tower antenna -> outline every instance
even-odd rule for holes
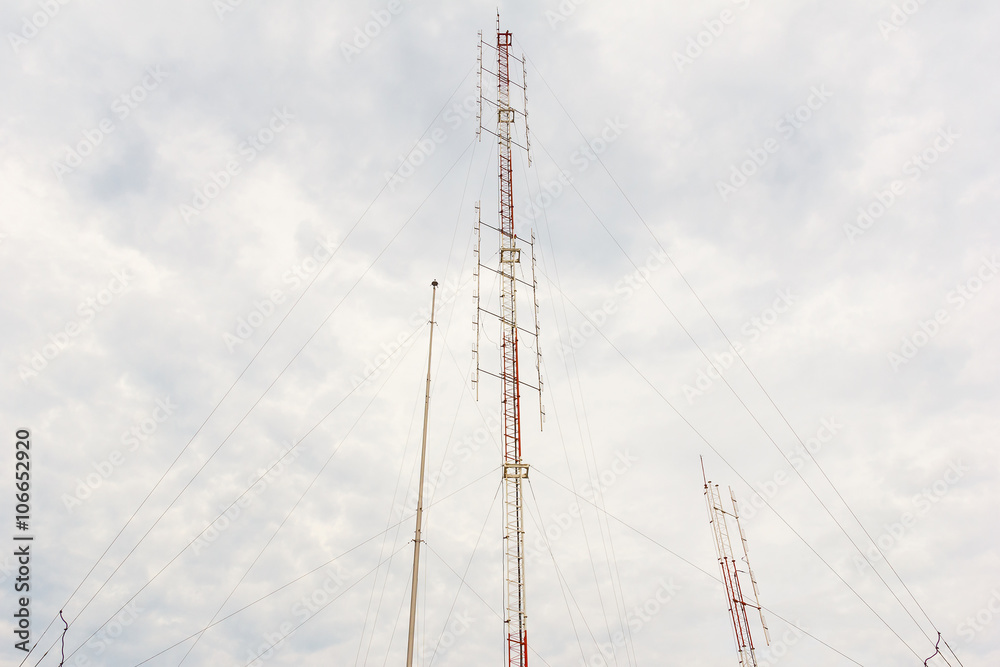
[[[527,647],[525,579],[525,546],[522,484],[528,479],[529,467],[522,458],[522,442],[520,394],[522,386],[541,392],[541,357],[539,349],[537,298],[534,293],[534,328],[519,327],[517,316],[517,288],[519,283],[535,292],[534,234],[529,242],[515,233],[512,164],[512,150],[514,146],[527,150],[527,139],[524,146],[513,139],[514,128],[522,123],[527,137],[526,116],[524,108],[524,59],[511,56],[512,32],[501,30],[498,13],[495,45],[485,43],[480,32],[479,118],[478,137],[484,132],[496,136],[499,155],[498,224],[495,228],[481,220],[481,207],[477,202],[475,292],[476,306],[474,356],[476,370],[472,379],[478,399],[479,372],[498,378],[501,382],[501,430],[504,501],[504,553],[505,620],[508,666],[527,667]],[[496,317],[500,324],[500,369],[498,375],[481,367],[479,357],[480,312]],[[519,337],[534,337],[538,385],[534,387],[521,379],[519,365]],[[496,313],[482,307],[480,281],[482,269],[497,274],[500,284],[500,304]],[[499,239],[498,266],[484,265],[480,244],[483,227],[496,229]],[[532,246],[531,283],[521,277],[521,242]],[[486,98],[482,81],[484,73],[496,77],[496,100]],[[496,49],[496,73],[486,70],[482,55],[483,47]],[[484,104],[495,109],[496,126],[494,131],[482,123],[490,114],[482,111]],[[510,60],[521,62],[522,82],[511,81]],[[520,89],[520,109],[511,101],[511,86]]]
[[[766,643],[770,644],[769,631],[760,605],[757,583],[750,566],[747,549],[747,540],[739,520],[736,496],[729,488],[732,505],[732,512],[724,510],[718,484],[713,485],[706,477],[703,458],[701,461],[706,499],[713,536],[729,607],[730,616],[741,667],[758,667],[747,608],[757,609]],[[728,516],[735,520],[742,547],[745,570],[741,570],[730,540]],[[745,580],[749,577],[752,593],[752,602],[747,600],[740,575]]]

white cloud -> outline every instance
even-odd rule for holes
[[[283,626],[311,618],[263,664],[401,660],[412,524],[398,509],[413,494],[421,416],[429,282],[435,278],[455,293],[438,310],[429,470],[441,470],[425,533],[422,638],[428,652],[450,631],[436,665],[476,664],[501,658],[501,551],[496,440],[467,446],[499,410],[496,380],[482,377],[478,405],[469,394],[473,203],[482,198],[484,223],[495,224],[496,157],[490,135],[474,143],[474,118],[455,124],[439,114],[475,93],[476,31],[492,40],[493,4],[402,2],[349,63],[340,48],[391,4],[266,6],[242,1],[220,17],[211,1],[162,4],[53,2],[5,4],[0,25],[24,39],[0,57],[0,131],[2,414],[12,455],[16,428],[32,431],[33,641],[168,468],[163,481],[69,604],[67,646],[75,649],[298,439],[297,456],[200,548],[187,550],[135,599],[135,610],[84,651],[93,664],[134,664],[205,627],[276,529],[277,536],[221,611],[223,617],[372,537],[372,542],[205,633],[185,664],[241,664]],[[874,575],[854,567],[855,551],[721,380],[690,404],[682,391],[708,363],[729,345],[671,266],[659,268],[565,359],[557,349],[616,293],[616,285],[658,249],[636,209],[673,259],[801,437],[814,437],[825,418],[844,425],[815,456],[876,539],[959,458],[971,468],[890,546],[889,559],[965,661],[987,664],[1000,653],[995,632],[965,622],[990,606],[998,547],[988,510],[997,504],[995,345],[1000,282],[987,281],[960,309],[947,296],[997,252],[992,78],[994,6],[926,3],[885,40],[878,25],[902,2],[849,2],[810,7],[794,2],[588,2],[505,5],[502,18],[527,56],[533,169],[515,161],[517,218],[562,168],[574,177],[535,219],[548,422],[538,434],[535,396],[524,395],[525,455],[532,468],[529,533],[566,512],[573,498],[564,488],[595,477],[626,450],[639,461],[605,490],[608,511],[712,574],[716,573],[696,456],[704,453],[711,477],[750,502],[752,489],[788,477],[767,499],[924,660],[934,649]],[[599,657],[621,621],[666,579],[679,588],[631,639],[639,662],[709,665],[733,659],[724,596],[709,577],[613,520],[601,525],[589,505],[552,543],[560,574],[546,555],[528,562],[528,611],[533,646],[550,665]],[[863,664],[913,665],[914,655],[766,508],[745,522],[763,603]],[[796,440],[738,360],[723,375],[786,454]],[[851,244],[843,229],[896,178],[906,191]],[[772,136],[780,146],[723,202],[716,184]],[[817,641],[798,635],[775,664],[843,664]],[[950,319],[895,371],[886,359],[943,307]],[[801,471],[859,545],[866,539],[814,466]],[[743,326],[764,314],[779,290],[791,290],[795,305],[750,344]],[[672,58],[725,10],[734,18],[679,72]],[[914,180],[905,162],[931,145],[942,126],[961,136]],[[833,94],[790,137],[776,125],[823,85]],[[179,406],[134,450],[122,438],[168,397]],[[435,126],[445,134],[392,189],[385,179]],[[236,347],[224,342],[274,289],[284,297]],[[276,108],[295,115],[250,161],[240,144],[267,128]],[[179,211],[233,162],[228,181],[188,225]],[[114,124],[68,174],[52,170],[106,118]],[[585,168],[573,154],[615,120],[621,130]],[[300,612],[331,571],[339,598],[319,614]],[[178,493],[178,500],[81,616],[81,608]],[[735,468],[732,472],[652,389],[669,399]],[[321,238],[337,248],[329,265],[303,266]],[[496,364],[496,326],[487,326],[480,342],[486,368]],[[29,39],[23,25],[47,5],[59,7]],[[177,664],[189,642],[147,664]],[[122,270],[135,274],[120,294],[108,284]],[[464,590],[451,568],[463,573],[485,524]],[[166,75],[134,98],[151,67]],[[0,664],[18,664],[22,655],[7,642]],[[136,104],[124,118],[112,106],[125,94]],[[368,383],[357,378],[399,347]],[[782,621],[769,616],[773,636],[792,636]],[[605,546],[612,537],[618,568],[608,568]],[[457,633],[446,616],[454,610],[468,621]],[[81,480],[91,493],[68,512]],[[36,353],[45,365],[21,378]],[[102,307],[83,323],[88,298]],[[533,353],[521,367],[533,379]]]

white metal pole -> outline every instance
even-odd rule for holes
[[[423,501],[423,493],[428,424],[431,376],[431,361],[433,345],[434,317],[436,294],[438,283],[435,279],[432,283],[432,306],[431,311],[428,362],[425,395],[425,407],[424,411],[417,507],[416,516],[415,539],[410,606],[406,667],[412,667],[414,648],[417,594],[418,588],[418,576],[422,523]]]

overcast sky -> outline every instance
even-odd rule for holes
[[[420,665],[482,665],[504,661],[498,382],[484,373],[473,393],[475,203],[481,200],[483,224],[496,225],[496,145],[490,134],[476,140],[478,32],[495,44],[496,5],[482,2],[11,1],[1,5],[0,233],[4,470],[13,470],[17,429],[31,431],[31,511],[28,531],[16,530],[12,475],[5,472],[3,515],[11,537],[30,535],[31,645],[64,608],[68,665],[245,665],[285,636],[254,665],[402,663],[432,278],[439,281],[428,460],[429,487],[418,624]],[[922,665],[940,632],[967,667],[1000,661],[999,412],[1000,246],[997,230],[998,6],[989,2],[728,0],[699,2],[504,2],[501,21],[526,59],[531,158],[514,153],[515,225],[526,240],[534,230],[546,422],[539,433],[537,393],[523,390],[524,455],[531,468],[526,507],[528,637],[533,665],[738,665],[704,499],[700,454],[710,479],[737,495],[772,646],[752,617],[760,665]],[[4,603],[0,665],[22,664],[14,632],[16,558],[12,539],[0,560]],[[483,369],[497,370],[499,327],[484,314],[479,340]],[[58,665],[58,620],[25,664]],[[536,384],[534,340],[525,336],[521,375]],[[482,307],[496,311],[497,289],[487,270],[482,283]],[[520,287],[520,317],[533,329],[531,290]],[[495,262],[496,232],[485,230],[482,257]]]

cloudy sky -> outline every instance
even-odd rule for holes
[[[482,2],[325,2],[13,0],[2,4],[0,165],[1,423],[13,472],[19,428],[30,431],[30,520],[18,531],[12,474],[5,472],[3,514],[11,538],[30,535],[30,655],[25,664],[59,665],[63,608],[67,665],[389,664],[402,663],[432,278],[439,281],[418,632],[419,665],[480,665],[504,661],[498,382],[485,373],[472,391],[476,201],[485,224],[496,225],[496,140],[476,137],[478,32],[494,42],[497,7]],[[997,133],[995,2],[726,0],[702,2],[503,2],[501,19],[526,59],[531,156],[515,153],[516,226],[525,239],[535,232],[545,428],[539,433],[537,393],[524,391],[530,660],[545,665],[738,665],[704,499],[700,455],[710,479],[738,496],[772,646],[752,617],[760,665],[919,665],[932,654],[939,630],[953,650],[929,665],[989,665],[1000,661],[1000,579],[997,345],[1000,334]],[[23,664],[14,628],[17,545],[12,538],[2,558],[4,665]],[[496,370],[498,326],[484,316],[479,338],[482,368]],[[534,385],[535,342],[526,339],[521,372]],[[482,307],[496,311],[497,285],[483,272]],[[533,326],[531,290],[521,288],[521,318]],[[483,261],[495,261],[496,233],[483,234]]]

